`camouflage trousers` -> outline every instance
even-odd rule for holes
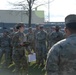
[[[46,62],[47,52],[46,44],[39,43],[36,51],[36,56],[39,63],[44,64],[44,59]]]
[[[0,62],[1,64],[1,60],[4,53],[5,55],[5,66],[8,66],[11,62],[11,58],[10,54],[11,52],[9,47],[4,48],[6,47],[0,49]]]
[[[19,75],[22,68],[23,71],[24,69],[25,75],[28,71],[28,66],[27,59],[25,55],[26,54],[20,54],[18,50],[16,50],[12,57],[13,57],[13,60],[15,64],[15,67],[16,75]]]

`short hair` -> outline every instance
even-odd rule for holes
[[[21,29],[19,28],[26,26],[22,23],[19,23],[16,25],[16,29]]]

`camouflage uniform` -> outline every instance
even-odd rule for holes
[[[20,32],[16,32],[14,35],[13,40],[13,61],[15,62],[16,72],[18,72],[19,74],[21,66],[23,69],[27,71],[28,70],[28,66],[27,61],[25,54],[25,47],[24,46],[20,46],[20,43],[23,43],[25,38],[26,38],[25,34]]]
[[[35,45],[35,49],[37,49],[37,33],[41,30],[35,30],[34,33],[34,37]]]
[[[47,31],[47,48],[49,51],[50,46],[50,43],[49,36],[52,32],[52,30],[48,28]]]
[[[26,35],[28,43],[29,42],[30,42],[30,46],[28,46],[28,48],[31,52],[33,48],[34,52],[35,52],[35,46],[34,37],[34,33],[32,29],[31,28],[31,32],[29,31]],[[28,29],[30,30],[30,28]]]
[[[4,53],[5,55],[5,64],[6,68],[11,62],[11,58],[10,56],[11,50],[10,49],[11,45],[10,47],[11,43],[11,41],[9,36],[7,34],[5,35],[4,33],[8,33],[5,31],[3,34],[3,36],[0,37],[0,49],[1,47],[0,54],[0,62],[3,55]]]
[[[51,47],[52,46],[56,43],[64,38],[63,33],[59,31],[60,32],[55,32],[55,31],[51,33],[50,33],[48,37],[50,44],[50,49]]]
[[[36,62],[38,65],[38,51],[37,53],[38,49],[38,45],[37,38],[37,33],[41,30],[35,30],[34,33],[34,39],[35,45],[33,46],[35,46],[36,58]]]
[[[46,66],[47,75],[76,75],[76,34],[71,34],[69,37],[57,43],[52,47],[48,53],[47,57],[47,61]]]
[[[46,60],[47,50],[46,41],[47,37],[47,33],[43,30],[37,33],[37,39],[36,37],[37,41],[38,45],[37,43],[37,49],[38,57],[39,65],[41,62],[42,66],[44,64],[44,60]]]
[[[12,59],[13,47],[13,39],[15,32],[11,32],[9,35],[11,41],[10,45],[11,43],[10,52],[10,56],[11,58],[10,59],[12,64]]]

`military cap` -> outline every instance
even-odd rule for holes
[[[66,27],[73,29],[76,29],[76,15],[75,14],[71,14],[65,17],[65,21]]]
[[[26,26],[22,23],[18,23],[16,26],[16,29],[19,29],[20,27],[24,27]]]
[[[60,29],[60,26],[56,25],[55,28],[56,29]]]

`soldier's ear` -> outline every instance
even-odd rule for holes
[[[67,28],[63,29],[65,30],[65,33],[67,33]]]
[[[65,32],[67,37],[71,34],[68,28],[65,28]]]

